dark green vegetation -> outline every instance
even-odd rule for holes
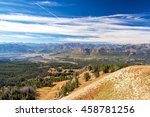
[[[96,64],[88,66],[88,70],[92,72],[95,76],[96,77],[97,77],[101,74],[99,74],[100,72],[105,73],[111,73],[116,71],[122,68],[124,68],[135,64],[131,63],[133,64],[129,63],[131,64],[127,63],[108,63],[110,64],[106,63],[108,64]]]
[[[15,87],[11,88],[7,87],[7,89],[2,89],[0,92],[0,99],[3,100],[35,100],[35,97],[36,93],[34,88],[30,87],[23,87],[19,88]]]
[[[36,78],[44,77],[44,76],[48,75],[48,68],[44,67],[46,68],[40,67],[44,64],[40,64],[28,62],[1,62],[0,65],[0,87],[5,86],[14,86],[18,85],[22,82],[29,79]]]
[[[89,73],[87,72],[83,74],[85,75],[83,76],[85,81],[89,81],[91,77]]]
[[[49,63],[42,63],[22,62],[8,62],[4,61],[0,62],[0,99],[14,100],[19,99],[25,100],[30,99],[35,99],[36,95],[37,95],[35,91],[37,89],[35,88],[48,87],[52,87],[54,86],[54,82],[67,81],[68,81],[60,90],[59,94],[58,95],[59,98],[67,95],[74,90],[74,89],[79,87],[78,75],[87,69],[93,73],[97,78],[100,74],[98,73],[101,71],[106,73],[111,72],[113,72],[124,67],[131,65],[132,64],[118,63],[113,64],[111,63],[107,63],[101,64],[100,61],[96,60],[91,60],[83,61],[79,60],[75,60],[73,61],[77,63],[76,64],[68,63],[55,63],[57,62]],[[89,81],[89,77],[86,76],[85,80]]]
[[[74,67],[71,63],[71,65],[67,63],[66,64],[56,63],[49,63],[43,64],[45,63],[40,63],[22,62],[0,62],[0,87],[7,86],[5,87],[9,86],[24,85],[23,83],[27,81],[28,80],[29,82],[43,82],[46,80],[42,81],[43,77],[50,76],[50,73],[48,73],[49,68],[52,67],[52,69],[55,65],[55,68],[60,69],[57,67],[70,68],[75,68],[76,66],[75,64]],[[59,72],[54,75],[51,75],[52,79],[53,82],[62,81],[68,79],[64,76],[69,76],[73,75],[73,71],[69,70],[71,71],[65,72],[63,73]],[[37,84],[39,83],[35,83]]]
[[[56,63],[45,63],[47,64],[41,63],[22,62],[4,62],[4,61],[0,63],[0,99],[7,99],[5,100],[11,99],[9,100],[16,99],[35,99],[36,95],[35,90],[37,88],[46,87],[50,87],[54,86],[53,83],[54,82],[58,82],[71,79],[78,74],[73,71],[74,70],[69,69],[70,65],[66,64],[61,64],[60,66],[59,62],[57,66]],[[54,66],[56,65],[55,69],[56,69],[56,73],[54,74],[49,73],[48,70]],[[67,70],[63,69],[63,66],[64,68],[68,68]],[[21,90],[24,89],[24,86],[26,90],[24,91]],[[70,67],[73,68],[73,67],[74,66]],[[60,68],[61,66],[62,68]],[[31,96],[30,94],[31,92]],[[28,89],[30,90],[27,90]]]
[[[78,88],[80,84],[78,78],[74,78],[72,79],[66,83],[66,84],[62,86],[58,94],[58,98],[59,96],[60,98],[66,96],[76,88]]]
[[[31,63],[29,62],[1,62],[0,65],[0,99],[13,100],[22,100],[20,99],[27,100],[31,100],[35,99],[36,94],[35,89],[35,88],[41,86],[45,86],[47,83],[49,86],[52,85],[51,83],[45,80],[42,82],[43,78],[42,80],[43,77],[48,75],[48,68],[44,68],[40,67],[44,64]],[[35,79],[34,81],[31,79]]]
[[[53,82],[52,79],[44,78],[34,78],[36,79],[31,79],[23,82],[22,81],[21,86],[27,86],[36,88],[47,87],[52,87],[53,86]]]

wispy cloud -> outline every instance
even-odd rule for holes
[[[48,42],[56,42],[60,41],[65,42],[101,42],[122,43],[150,43],[150,26],[148,25],[139,26],[138,24],[142,23],[144,22],[148,24],[149,20],[144,18],[137,14],[118,14],[109,16],[95,17],[70,18],[60,18],[60,20],[56,20],[56,18],[52,17],[47,17],[35,16],[20,14],[8,14],[10,15],[1,14],[0,17],[0,31],[3,32],[13,32],[12,37],[16,36],[15,37],[19,40],[19,38],[28,39],[32,40],[32,39],[36,40],[39,37],[43,40],[45,39],[47,43]],[[28,34],[32,33],[32,35],[24,35],[21,37],[21,35],[16,35],[14,34],[16,33],[24,33]],[[136,23],[137,25],[132,26],[131,23]],[[3,36],[3,39],[7,38],[5,37]],[[36,37],[38,36],[35,35],[42,35],[40,36]],[[2,35],[1,33],[0,36]],[[37,42],[39,41],[38,39]]]
[[[30,2],[16,1],[17,2],[5,1],[0,1],[0,5],[11,5],[16,6],[20,5],[18,6],[26,4],[28,5],[36,3],[44,6],[61,6],[63,5],[59,3],[54,1],[42,1],[32,2],[34,3]]]
[[[36,5],[31,4],[31,2],[27,2],[15,0],[16,1],[12,0],[13,1],[9,0],[11,1],[0,1],[0,14],[5,13],[6,14],[15,13],[19,13],[32,14],[36,14],[37,11],[35,10],[37,10]]]
[[[1,7],[7,6],[8,8],[8,5],[10,9],[11,8],[18,6],[26,7],[30,7],[31,3],[29,2],[20,1],[16,0],[18,1],[0,1],[0,5]],[[3,6],[3,5],[4,5],[5,6]]]
[[[23,4],[12,2],[0,2],[0,5],[9,5],[18,6],[19,4],[19,6]]]
[[[60,3],[52,1],[39,1],[34,3],[45,6],[62,6]]]

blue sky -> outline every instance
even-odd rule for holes
[[[135,44],[146,43],[150,43],[150,0],[0,0],[0,43],[5,42],[22,42],[27,43],[25,42],[32,43],[60,43],[81,42],[96,43],[101,42],[125,44],[128,43]]]

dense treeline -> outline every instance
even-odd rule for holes
[[[53,85],[53,80],[49,78],[38,78],[34,79],[31,79],[27,81],[21,83],[21,86],[30,86],[35,88],[48,87],[52,87]]]
[[[5,63],[0,63],[0,87],[5,86],[14,86],[18,85],[23,81],[34,78],[38,77],[42,77],[48,75],[48,68],[40,68],[41,65],[36,63],[20,62],[9,62]]]
[[[55,62],[51,63],[46,63],[53,68],[63,67],[65,69],[76,69],[81,68],[81,66],[77,64],[71,63],[66,63],[58,62]]]
[[[7,89],[4,89],[0,91],[0,99],[3,100],[35,100],[36,94],[35,89],[31,87],[27,87],[17,88],[18,87],[8,88],[7,86]]]
[[[67,63],[63,62],[65,63],[59,62],[58,62],[47,63],[48,65],[54,68],[63,67],[65,69],[80,69],[90,64],[97,64],[101,61],[99,60],[94,59],[90,60],[84,60],[80,59],[82,60],[78,59],[75,59],[67,58],[66,61],[72,61],[69,63],[65,62]]]

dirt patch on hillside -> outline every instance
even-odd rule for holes
[[[37,98],[37,100],[53,100],[57,99],[56,96],[56,95],[59,91],[59,89],[68,81],[64,81],[60,82],[55,82],[54,85],[56,86],[52,87],[47,87],[39,88],[36,90],[38,95]]]

